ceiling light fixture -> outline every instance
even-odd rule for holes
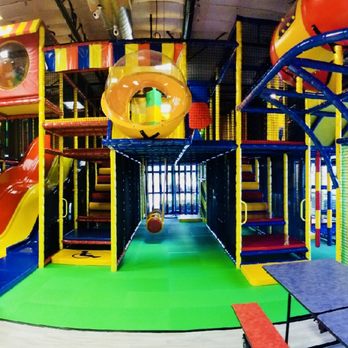
[[[65,107],[70,110],[73,110],[74,106],[74,102],[72,101],[68,101],[64,102]],[[83,110],[84,108],[84,107],[78,100],[77,103],[77,109],[79,110]]]

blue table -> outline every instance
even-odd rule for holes
[[[316,316],[323,313],[341,309],[348,308],[348,266],[337,262],[334,260],[325,259],[313,261],[295,262],[264,266],[264,269],[275,279],[289,292],[287,314],[287,322],[285,339],[288,343],[289,326],[291,310],[291,295],[295,298],[310,312]]]
[[[337,310],[330,312],[318,315],[317,318],[337,339],[347,347],[348,347],[348,309],[340,309],[342,310]]]

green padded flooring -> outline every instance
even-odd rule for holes
[[[315,244],[315,240],[311,240],[311,250],[312,260],[323,259],[328,259],[326,258],[335,259],[336,253],[336,249],[335,245],[327,246],[326,242],[322,240],[321,243],[320,247],[316,247]]]
[[[109,267],[101,266],[79,266],[49,265],[43,269],[36,271],[14,288],[0,298],[0,318],[2,319],[48,326],[104,330],[133,330],[138,331],[187,330],[238,327],[239,324],[230,306],[233,303],[258,302],[273,322],[285,322],[286,314],[287,292],[277,285],[254,287],[249,284],[208,230],[203,223],[180,223],[174,219],[167,219],[164,231],[158,235],[151,235],[145,231],[144,224],[140,226],[126,254],[119,271],[111,274]],[[305,310],[293,300],[292,315],[306,314]]]

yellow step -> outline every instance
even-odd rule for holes
[[[110,175],[110,168],[99,168],[98,173],[99,171],[99,175]]]
[[[267,273],[263,268],[263,266],[268,264],[257,264],[253,265],[243,265],[241,266],[241,270],[243,274],[248,281],[252,286],[260,286],[277,284],[276,280]]]
[[[242,171],[245,172],[252,172],[253,170],[252,165],[250,164],[242,164]]]
[[[96,210],[101,211],[110,210],[110,203],[108,202],[90,202],[89,205],[89,209],[92,210]]]
[[[252,203],[248,202],[247,205],[248,212],[255,211],[267,211],[268,207],[268,204],[265,202],[258,202]]]
[[[242,190],[259,190],[259,183],[257,182],[242,182]]]
[[[95,186],[95,190],[97,191],[101,191],[105,192],[106,191],[110,191],[110,184],[96,184]]]

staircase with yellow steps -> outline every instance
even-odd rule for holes
[[[78,219],[79,222],[94,222],[98,223],[105,222],[110,222],[110,168],[100,167],[102,168],[98,168],[98,174],[96,182],[94,187],[94,191],[91,193],[89,205],[89,214],[87,215],[79,216]]]
[[[90,196],[89,210],[87,215],[79,215],[77,219],[79,223],[78,229],[69,232],[65,234],[63,242],[65,246],[81,245],[90,246],[102,245],[106,246],[110,245],[110,205],[110,168],[103,168],[98,168],[98,173],[94,189]]]
[[[256,166],[256,159],[252,158],[243,158],[244,162],[242,165],[242,201],[246,203],[243,207],[242,219],[245,220],[245,207],[247,210],[247,217],[246,221],[244,225],[246,227],[255,226],[253,227],[261,226],[284,225],[284,220],[281,218],[271,218],[268,209],[268,203],[264,200],[264,196],[260,188],[260,184],[257,179]]]

